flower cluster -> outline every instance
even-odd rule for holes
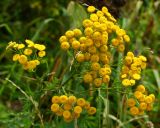
[[[141,70],[146,68],[146,61],[147,61],[146,57],[145,57],[141,55],[137,57],[136,58],[132,52],[128,52],[127,55],[124,60],[124,66],[122,68],[121,77],[122,81],[122,85],[125,86],[131,86],[135,85],[135,81],[138,80],[140,80],[141,76]]]
[[[13,61],[17,61],[21,64],[22,64],[24,69],[27,70],[32,70],[36,68],[36,66],[40,64],[40,59],[46,55],[45,49],[46,49],[45,45],[34,43],[33,41],[29,40],[25,40],[25,43],[19,43],[21,44],[14,42],[10,41],[6,49],[11,49],[15,51],[17,53],[13,55]]]
[[[112,45],[118,49],[118,51],[123,52],[125,48],[124,43],[124,41],[129,42],[130,40],[129,36],[127,35],[126,34],[125,30],[121,29],[117,24],[116,26],[116,21],[113,16],[109,13],[107,8],[102,6],[102,10],[95,11],[97,9],[93,6],[89,6],[87,9],[88,12],[91,13],[89,18],[88,19],[84,19],[82,24],[84,28],[82,32],[80,29],[78,29],[68,30],[64,35],[60,37],[59,41],[61,45],[61,49],[66,50],[73,49],[74,51],[76,60],[80,63],[85,62],[89,62],[90,66],[90,70],[84,74],[83,79],[85,83],[92,84],[96,87],[100,87],[103,83],[109,84],[108,83],[110,79],[111,69],[109,64],[110,64],[111,55],[110,52],[110,46],[108,42],[108,40],[109,34],[116,33],[117,37],[112,40]]]
[[[152,106],[155,99],[155,98],[154,94],[152,94],[146,95],[146,90],[144,85],[138,85],[135,92],[134,91],[134,95],[133,98],[129,98],[127,101],[128,106],[130,109],[131,116],[132,115],[141,115],[143,114],[146,109],[146,111],[150,111],[152,110]]]
[[[53,96],[52,99],[51,111],[53,112],[58,116],[63,116],[64,120],[64,121],[69,122],[70,122],[75,119],[78,119],[79,118],[81,113],[83,112],[87,112],[90,115],[92,115],[96,113],[96,109],[95,107],[91,107],[89,102],[82,98],[78,98],[78,100],[75,96],[71,95],[73,96],[60,95],[62,96]]]

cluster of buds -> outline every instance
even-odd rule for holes
[[[13,61],[17,61],[21,64],[22,64],[24,69],[27,70],[32,70],[36,68],[40,63],[41,58],[45,56],[46,54],[45,49],[46,49],[45,45],[34,43],[33,41],[29,40],[25,40],[25,43],[19,43],[21,44],[14,42],[10,41],[6,49],[11,49],[16,53],[13,56]]]
[[[83,98],[76,98],[76,97],[72,95],[73,96],[60,95],[62,96],[53,96],[52,99],[51,111],[55,113],[58,116],[63,116],[64,121],[67,122],[71,122],[72,120],[77,119],[81,116],[80,115],[82,112],[87,113],[90,115],[92,115],[96,113],[96,109],[95,107],[91,107],[89,102],[87,101]]]
[[[146,94],[146,90],[144,85],[138,85],[134,93],[134,94],[133,98],[129,98],[127,101],[128,106],[130,109],[130,114],[135,116],[136,115],[140,115],[144,114],[145,111],[151,111],[152,109],[153,101],[154,103],[155,98],[154,94],[150,94],[148,95]]]
[[[124,41],[129,42],[130,40],[129,36],[127,35],[126,34],[125,30],[121,29],[120,28],[116,23],[116,21],[113,16],[109,13],[107,8],[103,6],[101,10],[96,10],[95,6],[90,6],[86,9],[90,14],[89,18],[83,20],[83,28],[84,26],[83,32],[79,29],[68,30],[64,35],[60,37],[59,41],[61,45],[61,49],[66,50],[73,49],[75,54],[75,58],[79,63],[88,62],[89,62],[90,66],[90,70],[86,72],[83,77],[84,82],[88,84],[92,84],[96,87],[100,87],[103,83],[108,84],[108,83],[110,79],[111,69],[109,64],[110,64],[111,55],[110,52],[110,45],[108,41],[109,34],[116,33],[117,37],[113,39],[112,44],[113,46],[118,47],[119,51],[123,52],[125,48],[124,43]],[[114,42],[118,42],[117,46]]]
[[[124,66],[122,68],[121,77],[122,81],[122,85],[125,86],[131,86],[135,85],[136,80],[140,80],[141,78],[141,70],[146,68],[146,61],[147,61],[146,57],[145,57],[141,55],[137,57],[136,58],[132,52],[128,52],[127,55],[124,60]]]

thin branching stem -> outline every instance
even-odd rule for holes
[[[34,100],[33,99],[33,98],[26,93],[17,85],[12,81],[7,78],[6,77],[6,81],[10,82],[12,85],[18,89],[19,89],[20,92],[25,95],[26,98],[30,101],[32,101],[30,102],[34,105],[35,109],[36,112],[38,117],[39,117],[41,123],[41,127],[44,128],[44,125],[42,116],[40,111],[39,111],[37,102]]]

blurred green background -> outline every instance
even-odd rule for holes
[[[148,57],[148,68],[143,73],[143,81],[150,93],[154,93],[156,96],[156,100],[153,111],[149,112],[149,120],[153,123],[155,128],[160,128],[160,49],[160,0],[127,0],[123,6],[118,6],[117,0],[92,0],[85,1],[55,0],[22,0],[24,1],[16,0],[1,0],[0,3],[0,128],[19,128],[40,127],[40,123],[32,104],[21,92],[10,84],[6,79],[7,78],[12,80],[24,90],[29,95],[31,95],[38,104],[40,109],[43,114],[44,122],[46,128],[56,127],[57,125],[52,119],[50,108],[50,100],[52,93],[47,91],[55,89],[53,85],[55,85],[60,81],[56,78],[61,78],[66,69],[67,62],[65,58],[65,54],[59,49],[59,44],[58,40],[60,36],[64,34],[66,30],[77,27],[81,29],[81,21],[87,17],[86,8],[86,4],[92,3],[98,8],[102,6],[107,5],[109,9],[117,18],[118,22],[122,28],[124,28],[131,37],[131,44],[128,48],[136,54],[142,54]],[[10,51],[6,51],[5,47],[6,47],[9,41],[23,42],[26,39],[28,39],[45,44],[47,48],[47,56],[44,61],[35,72],[25,72],[20,65],[12,62],[12,55]],[[148,126],[141,123],[134,122],[127,127],[135,127],[137,128],[144,127]],[[71,128],[73,127],[68,125],[64,126],[62,122],[57,128],[64,128],[66,127]],[[52,78],[52,73],[55,73],[54,78]],[[60,58],[63,57],[63,63]],[[93,123],[94,119],[89,123]],[[93,125],[89,124],[89,128]],[[121,0],[119,2],[120,5]]]

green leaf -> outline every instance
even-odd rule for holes
[[[71,1],[68,6],[67,8],[67,12],[71,17],[73,23],[72,23],[71,27],[74,28],[80,28],[82,26],[82,22],[87,16],[87,14],[84,8],[79,4],[75,2]]]

